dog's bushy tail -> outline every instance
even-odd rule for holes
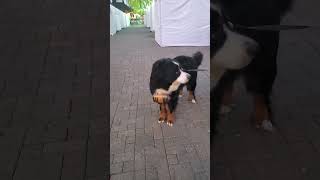
[[[197,52],[193,55],[193,59],[195,60],[197,66],[199,66],[201,63],[203,58],[203,54],[202,53],[198,51],[199,52]]]

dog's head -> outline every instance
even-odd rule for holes
[[[248,65],[252,60],[258,50],[258,43],[252,39],[248,37],[235,32],[227,26],[227,22],[223,18],[221,10],[218,4],[211,3],[211,26],[212,30],[211,35],[211,69],[211,84],[217,83],[225,71],[229,69],[241,69]]]
[[[155,83],[159,86],[162,87],[161,94],[165,94],[165,92],[169,94],[172,92],[177,90],[181,84],[186,84],[189,80],[191,76],[186,72],[184,72],[181,68],[179,63],[171,59],[162,59],[157,61],[153,64],[152,71],[150,81],[150,83]]]

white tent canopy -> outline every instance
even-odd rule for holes
[[[144,21],[144,25],[149,28],[150,28],[150,31],[154,31],[154,27],[155,23],[156,22],[154,18],[155,18],[155,10],[154,1],[151,6],[150,6],[145,10]]]
[[[121,31],[120,30],[129,26],[130,26],[130,15],[128,14],[126,14],[113,6],[110,3],[110,35],[114,35],[117,31]]]
[[[172,0],[154,0],[151,8],[146,10],[146,15],[145,19],[151,20],[152,22],[146,23],[146,26],[155,31],[155,39],[158,44],[163,47],[168,46],[210,46],[210,0],[178,0],[180,1]]]

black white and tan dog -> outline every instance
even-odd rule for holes
[[[160,116],[158,122],[161,123],[167,121],[168,126],[172,126],[175,120],[175,116],[174,112],[178,103],[179,96],[182,96],[182,90],[185,85],[189,93],[188,100],[193,103],[196,103],[195,90],[197,82],[197,71],[193,71],[200,66],[204,55],[200,52],[196,52],[192,57],[186,56],[178,56],[172,59],[170,58],[165,58],[158,60],[153,64],[150,79],[150,90],[153,97],[153,101],[158,103],[160,106]]]
[[[215,0],[211,2],[211,102],[211,109],[213,121],[213,129],[215,129],[220,114],[230,112],[231,108],[233,85],[234,81],[239,77],[243,77],[247,91],[251,93],[253,97],[254,108],[253,115],[254,124],[259,128],[269,131],[273,130],[271,103],[270,97],[277,72],[277,55],[279,40],[279,31],[261,30],[250,29],[244,27],[249,27],[267,25],[279,25],[282,18],[290,8],[291,4],[291,0],[264,0],[260,1],[254,0]]]

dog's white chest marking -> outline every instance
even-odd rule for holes
[[[173,92],[177,90],[178,90],[178,89],[181,84],[181,83],[176,80],[176,81],[173,82],[168,89],[169,90],[167,90],[160,88],[161,89],[156,89],[155,93],[153,94],[156,95],[166,95],[166,96],[171,94]]]
[[[223,25],[223,29],[226,36],[225,41],[222,46],[215,54],[211,60],[210,66],[211,70],[211,78],[213,82],[218,82],[226,70],[231,69],[239,69],[243,68],[249,64],[253,60],[253,55],[249,53],[248,48],[253,47],[258,47],[258,43],[254,40],[248,37],[232,31],[225,25]],[[211,3],[211,9],[217,12],[221,15],[222,14],[220,8],[217,4]]]
[[[225,42],[221,48],[216,54],[213,58],[213,64],[230,69],[240,69],[248,65],[251,61],[253,57],[249,54],[247,50],[248,46],[257,46],[257,43],[253,40],[247,37],[231,31],[226,27],[224,27],[227,37]]]
[[[222,76],[224,72],[228,69],[239,69],[243,68],[249,64],[252,61],[253,57],[252,55],[248,53],[248,49],[247,51],[248,46],[258,46],[256,42],[250,38],[247,37],[237,33],[231,31],[226,27],[224,27],[226,34],[227,37],[223,45],[213,57],[211,60],[211,75],[212,81],[218,82]]]

